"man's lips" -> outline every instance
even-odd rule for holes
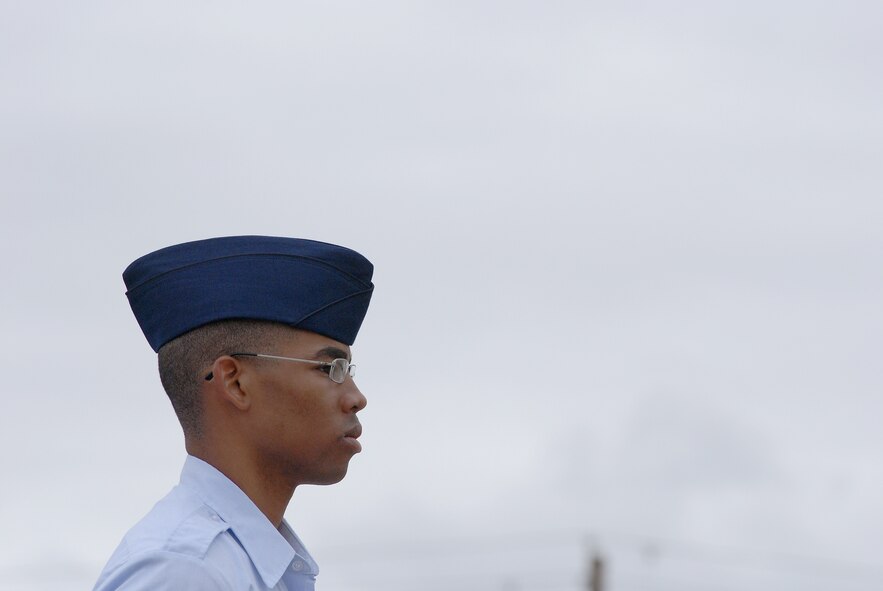
[[[359,424],[357,424],[349,430],[344,434],[343,441],[353,447],[353,448],[356,453],[360,452],[362,448],[361,444],[357,440],[362,432],[362,426]]]

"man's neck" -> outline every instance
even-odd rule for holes
[[[293,495],[295,486],[288,483],[277,475],[267,473],[260,465],[249,458],[243,453],[219,453],[216,447],[208,444],[187,439],[185,443],[187,453],[213,466],[240,488],[277,529],[282,523],[285,511]]]

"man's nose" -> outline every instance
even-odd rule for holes
[[[367,400],[358,387],[352,378],[348,378],[346,385],[350,388],[343,398],[344,411],[353,412],[357,412],[363,409],[367,404]]]

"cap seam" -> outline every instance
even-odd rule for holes
[[[367,293],[373,293],[373,286],[366,289],[351,294],[338,299],[323,306],[317,310],[315,310],[297,320],[295,323],[289,326],[296,327],[309,318],[329,308],[342,302]]]
[[[362,285],[366,285],[362,280],[352,274],[322,260],[317,258],[283,253],[248,253],[242,254],[231,255],[198,261],[170,269],[162,272],[142,281],[136,285],[128,288],[126,294],[130,294],[155,281],[170,274],[191,268],[227,259],[231,259],[252,257],[294,259],[307,260],[318,264],[326,268],[332,269]]]

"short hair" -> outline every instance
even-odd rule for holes
[[[274,322],[244,319],[234,319],[215,322],[192,330],[166,343],[158,350],[158,365],[161,382],[171,402],[186,437],[199,438],[203,432],[201,388],[214,360],[221,356],[237,352],[260,352],[273,345],[280,334],[280,330],[289,327]]]

